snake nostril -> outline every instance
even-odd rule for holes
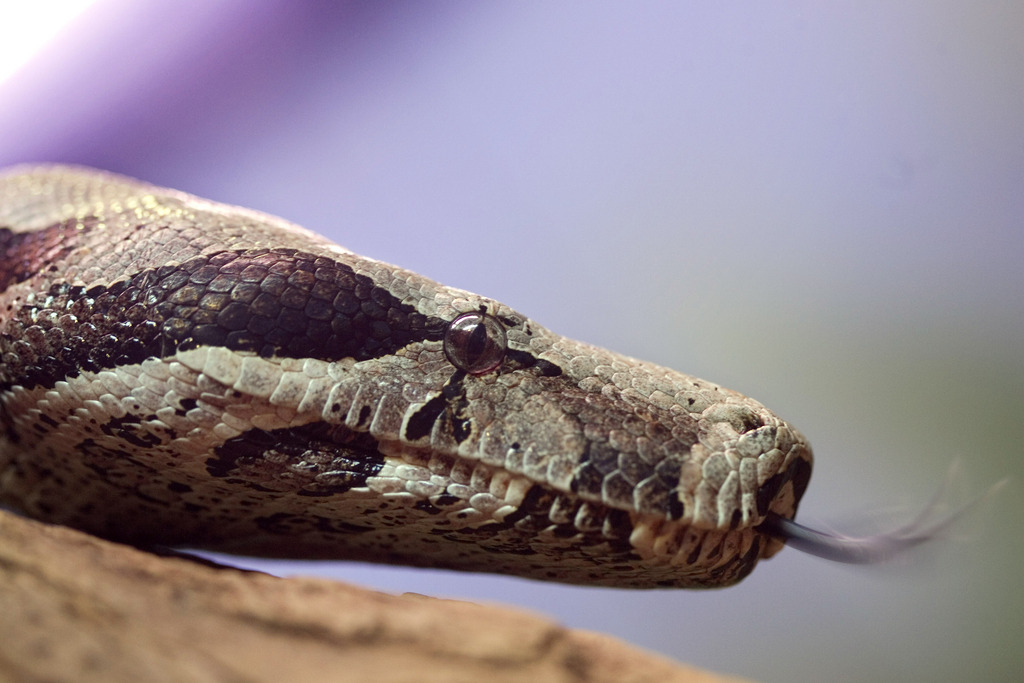
[[[709,423],[727,423],[738,434],[745,434],[755,430],[765,425],[764,418],[748,406],[724,402],[720,402],[711,405],[701,414],[701,418]]]
[[[738,432],[741,434],[752,432],[764,426],[765,423],[762,417],[753,413],[747,413],[741,416]]]

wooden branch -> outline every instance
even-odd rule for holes
[[[563,628],[543,618],[512,609],[409,595],[392,596],[322,579],[284,578],[208,565],[182,558],[157,556],[62,527],[46,525],[0,510],[0,681],[411,681],[431,683],[530,681],[686,682],[722,682],[727,678],[678,665],[603,635]]]

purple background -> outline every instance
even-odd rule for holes
[[[343,564],[250,563],[273,572],[325,574],[384,589],[514,603],[710,668],[764,680],[1016,680],[1024,669],[1020,647],[1024,610],[1021,482],[1024,420],[1024,5],[997,2],[811,3],[729,6],[666,2],[458,3],[124,2],[105,0],[88,11],[21,72],[0,86],[0,163],[59,161],[89,164],[279,215],[331,236],[354,251],[402,265],[447,284],[497,297],[556,331],[723,383],[765,402],[808,434],[819,457],[800,519],[839,525],[896,507],[880,524],[894,524],[926,503],[953,459],[961,458],[964,489],[975,492],[1009,474],[1011,485],[962,527],[959,539],[933,547],[910,565],[853,571],[786,550],[732,590],[633,592],[554,586],[506,578]]]

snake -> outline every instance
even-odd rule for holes
[[[505,304],[357,254],[288,221],[87,167],[50,165],[13,167],[0,175],[0,503],[28,516],[140,547],[185,547],[264,557],[354,560],[497,573],[556,582],[632,588],[712,588],[735,584],[788,543],[842,561],[870,561],[880,545],[827,536],[793,521],[812,470],[812,449],[802,433],[754,399],[707,381],[555,334]],[[923,536],[913,533],[894,542],[907,546]]]

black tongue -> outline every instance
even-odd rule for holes
[[[984,500],[992,495],[1005,484],[1003,479],[982,495],[944,515],[941,508],[946,507],[942,490],[914,520],[887,533],[858,537],[816,530],[770,512],[758,528],[767,534],[785,541],[787,545],[806,553],[836,562],[852,564],[874,564],[888,561],[921,544],[944,536],[951,526]]]

